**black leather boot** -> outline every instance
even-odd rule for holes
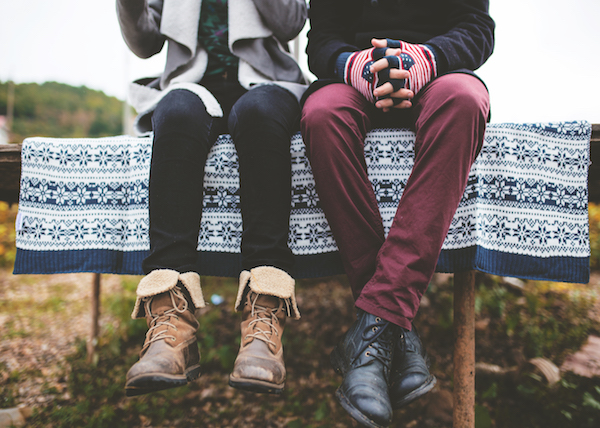
[[[408,404],[424,395],[434,387],[436,383],[436,378],[429,373],[426,353],[414,325],[411,331],[400,328],[401,332],[396,345],[393,359],[390,389],[390,395],[393,408],[397,409]]]
[[[336,395],[342,406],[355,420],[368,427],[379,428],[387,427],[391,423],[393,412],[388,392],[393,354],[397,339],[400,335],[400,327],[369,313],[359,310],[357,314],[357,319],[331,354],[331,361],[333,368],[344,376],[341,386],[336,390]]]

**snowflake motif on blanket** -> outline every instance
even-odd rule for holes
[[[587,175],[589,163],[589,136],[592,128],[586,121],[543,124],[490,124],[486,131],[484,145],[472,169],[467,186],[443,247],[444,252],[474,247],[532,257],[589,256],[589,243],[587,223]],[[151,155],[151,137],[137,138],[123,136],[97,139],[71,139],[29,138],[23,143],[21,188],[17,249],[36,251],[64,251],[88,249],[108,249],[116,251],[146,251],[148,247],[148,178]],[[239,253],[242,229],[239,194],[238,159],[230,137],[223,134],[212,148],[206,165],[203,217],[199,235],[198,249],[205,252]],[[364,145],[369,174],[387,233],[411,171],[413,159],[414,135],[410,130],[378,129],[368,134]],[[290,223],[289,244],[296,256],[334,252],[337,248],[321,208],[301,136],[292,137],[292,212]]]

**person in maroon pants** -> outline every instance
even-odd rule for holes
[[[312,0],[309,11],[310,26],[308,50],[310,70],[319,78],[305,94],[301,123],[301,129],[322,206],[335,238],[355,299],[357,319],[331,354],[332,366],[345,377],[336,393],[341,404],[352,417],[366,426],[385,427],[391,423],[394,409],[410,403],[432,389],[436,381],[427,368],[425,351],[412,323],[435,269],[441,248],[465,188],[470,169],[481,147],[490,110],[488,92],[483,82],[473,73],[492,54],[495,25],[488,12],[488,0],[431,0],[423,2],[387,0]],[[374,191],[368,179],[364,150],[366,132],[375,127],[410,128],[416,133],[414,164],[389,232],[386,237]]]

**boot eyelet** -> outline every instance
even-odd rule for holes
[[[171,340],[174,341],[177,339],[174,337],[172,337]]]
[[[370,356],[371,356],[370,352],[366,351],[368,352],[365,352],[365,356],[369,357]]]
[[[376,321],[377,323],[381,322],[381,318],[380,317],[376,317]]]
[[[375,332],[378,330],[378,326],[377,328],[376,326],[372,328],[372,331]]]

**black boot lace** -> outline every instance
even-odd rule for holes
[[[361,337],[364,344],[356,354],[353,363],[364,354],[369,359],[363,365],[371,364],[376,360],[382,363],[387,377],[392,362],[394,343],[393,338],[394,332],[390,322],[385,322],[379,325],[383,320],[377,316],[376,321],[378,324],[369,328],[364,330]]]

